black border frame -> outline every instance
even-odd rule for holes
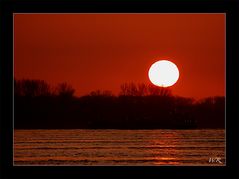
[[[114,178],[140,177],[147,178],[196,178],[239,178],[239,97],[239,82],[239,26],[239,2],[236,0],[150,0],[100,0],[48,0],[0,0],[0,33],[1,31],[0,42],[1,46],[0,53],[0,143],[0,178],[82,178],[91,178],[95,177]],[[13,136],[12,122],[13,114],[13,110],[12,106],[13,102],[13,50],[12,46],[13,38],[13,13],[70,13],[86,12],[103,13],[121,13],[159,13],[226,13],[226,81],[226,149],[226,166],[197,167],[181,166],[137,167],[110,166],[108,167],[99,166],[95,167],[57,166],[13,166],[13,148],[12,144]]]

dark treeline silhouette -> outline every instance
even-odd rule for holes
[[[103,91],[99,90],[93,91],[87,95],[79,97],[74,96],[75,91],[72,87],[66,83],[59,84],[55,87],[51,86],[43,80],[14,80],[14,122],[15,128],[20,129],[69,129],[73,128],[86,129],[161,129],[165,128],[170,129],[186,129],[209,128],[225,128],[225,97],[211,97],[196,101],[190,98],[174,96],[169,88],[162,88],[152,85],[129,83],[122,84],[120,87],[120,92],[118,96],[113,95],[111,91]]]

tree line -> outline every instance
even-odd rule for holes
[[[106,129],[150,129],[171,128],[175,129],[196,128],[225,128],[225,97],[222,96],[210,97],[197,101],[192,98],[174,96],[169,88],[164,88],[146,84],[125,83],[120,86],[120,93],[116,96],[110,91],[95,90],[86,95],[79,97],[74,96],[75,91],[73,87],[66,83],[60,83],[54,87],[50,85],[43,80],[34,80],[25,79],[21,80],[14,80],[14,110],[15,114],[14,122],[15,128],[28,129],[36,128],[43,129],[76,128],[99,129],[99,128]]]
[[[61,83],[54,87],[50,86],[48,83],[43,80],[32,80],[28,79],[18,80],[14,79],[14,92],[15,96],[40,97],[38,96],[64,96],[73,97],[75,92],[75,89],[70,85],[65,82]],[[167,88],[159,87],[153,86],[155,85],[140,83],[136,84],[132,82],[130,83],[125,83],[121,85],[120,84],[120,89],[119,96],[171,96],[172,94],[171,90]],[[96,90],[91,92],[90,91],[89,95],[94,96],[100,95],[107,96],[113,96],[113,92],[106,90],[102,91],[100,90]]]
[[[33,97],[46,96],[63,96],[72,97],[75,92],[75,91],[72,86],[67,84],[66,82],[60,83],[55,87],[50,86],[48,83],[43,80],[31,80],[27,79],[19,80],[14,79],[14,95],[17,96]]]

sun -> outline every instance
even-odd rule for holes
[[[173,62],[166,60],[160,60],[152,64],[148,72],[148,75],[150,80],[154,85],[162,87],[167,87],[171,86],[175,84],[179,78],[179,71],[177,67]]]

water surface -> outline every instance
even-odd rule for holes
[[[75,130],[14,130],[14,165],[101,165],[119,165],[142,166],[167,165],[208,166],[225,165],[225,134],[224,130],[138,130]]]

